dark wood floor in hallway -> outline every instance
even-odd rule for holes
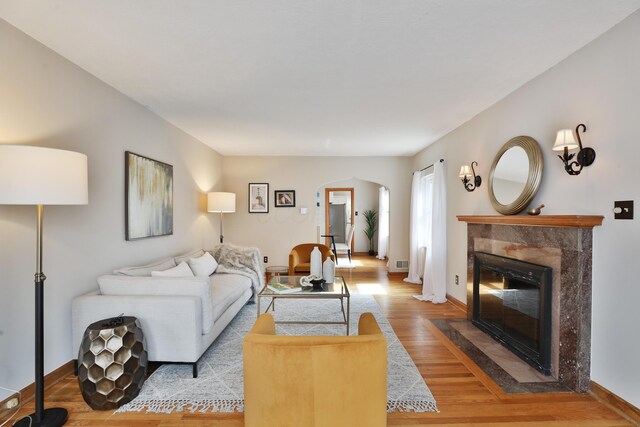
[[[436,399],[440,413],[393,413],[388,415],[388,426],[444,425],[449,426],[625,426],[634,425],[588,394],[567,393],[507,395],[443,335],[429,320],[440,318],[463,318],[466,314],[451,303],[436,305],[419,301],[411,296],[419,292],[419,286],[404,283],[401,275],[387,275],[385,263],[369,256],[355,256],[356,268],[339,270],[353,290],[362,289],[375,294],[375,298],[420,371]],[[75,376],[69,375],[46,392],[46,406],[60,406],[68,409],[70,414],[67,425],[84,426],[102,425],[117,426],[243,426],[243,414],[193,414],[189,413],[157,414],[135,413],[115,414],[111,411],[101,412],[91,410],[82,400]],[[18,418],[33,411],[33,403],[28,403],[19,411]]]

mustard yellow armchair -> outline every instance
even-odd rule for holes
[[[271,314],[262,314],[243,342],[244,386],[244,425],[248,427],[343,427],[364,426],[371,427],[386,426],[387,391],[386,378],[387,359],[386,341],[372,313],[363,313],[359,320],[359,336],[275,336],[275,324]]]
[[[318,247],[322,255],[322,263],[329,255],[335,263],[335,255],[328,246],[318,243],[305,243],[295,246],[291,251],[289,257],[289,276],[298,275],[306,275],[310,274],[310,255],[315,246]]]

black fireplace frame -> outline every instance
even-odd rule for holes
[[[473,313],[471,321],[476,326],[491,336],[539,371],[546,375],[551,375],[551,320],[552,268],[515,259],[482,252],[475,252],[473,266]],[[538,351],[512,337],[479,317],[480,307],[480,301],[479,288],[481,267],[499,274],[510,279],[515,279],[536,286],[540,291],[539,312],[539,330],[542,334],[539,341],[540,350]]]

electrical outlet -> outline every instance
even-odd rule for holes
[[[19,399],[18,397],[14,397],[14,398],[8,400],[5,405],[7,409],[12,409],[18,406],[19,404]]]
[[[268,256],[265,256],[263,257],[264,263],[268,263]]]
[[[457,275],[455,275],[455,284],[458,285],[459,285],[459,276]]]

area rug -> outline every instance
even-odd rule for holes
[[[256,321],[256,305],[246,305],[200,359],[198,378],[192,378],[191,366],[166,364],[158,368],[146,381],[138,397],[131,402],[119,408],[117,412],[143,411],[157,413],[171,413],[175,411],[206,412],[243,412],[243,391],[242,340]],[[388,348],[388,366],[387,370],[388,396],[387,407],[388,411],[438,412],[435,400],[409,355],[395,334],[386,318],[381,314],[373,296],[354,294],[351,298],[350,335],[356,335],[358,320],[362,312],[372,312],[387,340]],[[316,300],[282,299],[277,301],[277,309],[274,314],[275,320],[335,320],[341,316],[340,305],[337,300]],[[346,330],[344,325],[277,325],[277,335],[343,335]]]

